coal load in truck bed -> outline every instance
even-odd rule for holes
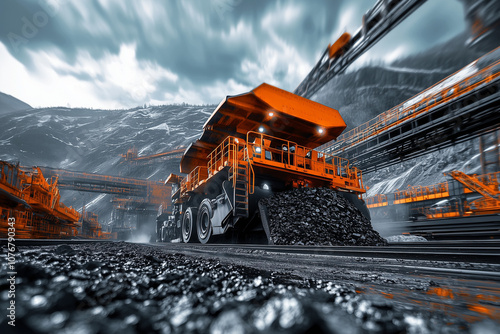
[[[327,188],[301,188],[275,194],[271,198],[263,199],[261,203],[267,207],[268,221],[272,242],[279,245],[323,245],[372,246],[382,246],[388,244],[373,228],[370,221],[350,202],[341,196],[335,191]]]

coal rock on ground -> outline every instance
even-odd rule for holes
[[[425,238],[421,236],[411,235],[392,235],[394,236],[389,236],[385,238],[388,242],[393,242],[391,243],[400,242],[425,242],[429,241]]]
[[[438,312],[432,313],[397,304],[385,299],[370,298],[357,293],[354,287],[324,281],[305,279],[286,273],[256,270],[248,267],[225,263],[221,260],[188,256],[145,245],[109,242],[69,246],[22,247],[16,255],[16,327],[8,325],[9,318],[0,317],[0,333],[266,333],[467,333],[472,329],[463,321]],[[0,279],[2,306],[8,302],[7,259],[2,251]]]
[[[337,245],[362,246],[382,246],[387,245],[387,241],[374,230],[369,220],[350,202],[331,189],[325,188],[300,188],[278,193],[272,197],[260,200],[266,207],[272,243],[280,245],[328,245],[333,246]]]

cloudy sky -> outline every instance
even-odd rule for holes
[[[264,82],[292,91],[307,74],[329,43],[333,42],[344,31],[354,33],[361,24],[361,15],[374,5],[375,0],[212,0],[87,0],[1,0],[0,5],[0,91],[14,96],[34,106],[62,106],[104,108],[127,108],[145,104],[162,104],[186,102],[192,104],[218,103],[224,96],[238,94],[249,90]],[[462,4],[457,0],[429,0],[423,6],[360,59],[355,66],[371,61],[388,62],[411,53],[421,52],[466,30]]]

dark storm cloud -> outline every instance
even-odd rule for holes
[[[79,49],[87,49],[96,59],[106,51],[118,52],[120,44],[119,40],[88,35],[85,25],[91,22],[85,22],[82,16],[70,2],[65,0],[46,1],[26,0],[19,1],[13,0],[8,0],[0,5],[0,39],[8,48],[13,55],[24,63],[34,67],[29,51],[43,50],[49,47],[56,47],[61,51],[66,60],[73,62]],[[102,15],[97,1],[87,2],[89,10],[94,12],[93,17]],[[70,15],[75,18],[71,20],[64,20]],[[47,18],[46,22],[42,21],[43,16]]]
[[[58,0],[3,0],[0,5],[0,40],[8,49],[10,53],[31,71],[37,71],[40,65],[37,56],[41,52],[49,52],[59,60],[68,64],[68,68],[56,69],[60,73],[87,82],[104,82],[107,78],[101,73],[86,74],[86,66],[76,71],[72,66],[77,66],[83,51],[97,62],[110,55],[119,55],[125,45],[134,45],[136,61],[156,64],[174,74],[178,79],[174,80],[158,79],[153,83],[159,86],[148,94],[151,99],[162,100],[162,91],[174,95],[182,90],[218,95],[219,92],[206,93],[212,88],[230,82],[233,87],[254,87],[264,80],[272,80],[282,88],[293,89],[304,75],[304,68],[310,69],[325,48],[343,28],[348,28],[351,32],[361,24],[361,14],[374,4],[372,0],[352,1],[297,0],[283,1],[254,0],[178,1],[120,1],[102,0],[80,1]],[[439,25],[454,25],[448,17],[432,23],[425,23],[425,30],[411,44],[424,45],[429,37],[433,35]],[[106,89],[96,89],[96,93],[104,99],[112,99],[121,94],[122,88],[113,87]],[[207,102],[219,102],[211,96],[202,96],[198,99]],[[350,22],[348,27],[338,27],[346,21]]]
[[[163,20],[151,21],[144,13],[137,10],[141,6],[122,6],[119,2],[110,4],[107,9],[98,1],[85,1],[86,15],[80,11],[82,7],[76,7],[70,1],[54,1],[52,6],[40,6],[41,1],[29,0],[17,1],[9,0],[2,7],[0,25],[0,39],[14,56],[28,64],[30,60],[26,51],[55,47],[61,50],[66,60],[72,63],[79,49],[85,49],[95,58],[100,58],[105,51],[117,54],[122,43],[137,43],[137,58],[142,59],[153,60],[165,67],[174,69],[179,75],[187,77],[194,81],[208,82],[218,79],[227,79],[233,77],[244,57],[254,58],[259,47],[268,44],[270,31],[263,29],[260,22],[267,12],[273,11],[279,14],[279,10],[291,5],[301,6],[301,16],[292,22],[283,23],[283,16],[277,15],[273,18],[276,28],[275,33],[291,44],[299,43],[301,51],[310,56],[318,53],[318,41],[329,35],[335,26],[335,18],[339,2],[312,1],[307,3],[300,1],[288,2],[250,1],[219,1],[218,4],[205,1],[195,1],[188,3],[193,7],[188,9],[187,2],[170,1],[153,3],[154,8],[166,14]],[[22,34],[33,25],[33,16],[37,13],[46,13],[45,8],[53,8],[53,14],[42,28],[35,27],[38,31],[34,36]],[[250,28],[240,39],[232,40],[226,36],[239,24],[243,24]],[[110,33],[103,31],[101,35],[93,33],[96,23],[106,24]],[[192,8],[204,19],[200,22],[190,12]],[[158,41],[150,37],[154,34],[162,37]]]

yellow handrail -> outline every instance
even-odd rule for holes
[[[249,194],[253,194],[254,193],[255,183],[255,172],[254,172],[252,164],[251,159],[249,159],[248,150],[246,146],[244,149],[244,159],[247,163],[248,164],[249,178],[250,183],[249,188]]]

